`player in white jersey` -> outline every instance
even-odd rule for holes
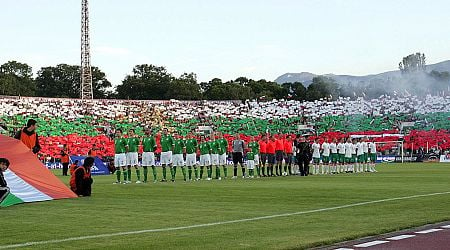
[[[364,160],[363,164],[364,166],[364,171],[367,172],[369,171],[368,166],[368,145],[367,141],[368,141],[367,137],[364,137],[362,144],[363,143]]]
[[[321,147],[322,147],[322,174],[330,174],[330,165],[329,167],[330,159],[330,145],[329,140],[327,137],[324,142]]]
[[[370,157],[369,164],[370,164],[369,167],[371,172],[378,172],[375,169],[377,155],[377,151],[375,142],[373,141],[372,141],[368,143],[369,153],[369,159]]]
[[[357,158],[357,147],[356,145],[357,139],[352,139],[352,155],[350,169],[349,171],[354,173],[356,172],[355,167],[357,161],[356,156]]]
[[[357,159],[356,168],[356,172],[363,172],[363,166],[364,156],[362,140],[361,138],[357,143],[356,145],[357,147]]]
[[[313,145],[312,143],[313,159],[313,165],[312,174],[314,175],[319,174],[320,155],[320,144],[318,143],[318,139],[317,137],[314,141]]]
[[[345,163],[345,140],[346,139],[342,138],[341,139],[337,146],[338,154],[337,172],[338,173],[339,173],[343,172]]]
[[[337,140],[335,137],[332,142],[332,143],[329,144],[331,153],[330,161],[331,163],[331,173],[337,173],[336,165],[338,160],[338,156],[337,145]]]
[[[352,139],[348,138],[346,143],[345,144],[345,158],[344,171],[349,173],[350,169],[352,154],[352,145],[351,140]]]

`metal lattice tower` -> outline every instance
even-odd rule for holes
[[[82,0],[82,9],[81,32],[81,90],[80,88],[81,95],[81,99],[93,99],[92,71],[91,68],[90,46],[89,27],[89,19],[88,0]]]

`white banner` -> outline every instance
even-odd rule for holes
[[[441,155],[440,158],[440,162],[443,163],[450,163],[450,154],[446,154],[448,155]]]

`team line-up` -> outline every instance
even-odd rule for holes
[[[252,136],[247,143],[241,139],[239,134],[235,134],[231,147],[231,152],[228,152],[228,142],[219,131],[208,136],[201,135],[199,142],[192,132],[185,137],[178,134],[169,135],[168,129],[164,128],[158,144],[161,148],[160,161],[162,168],[162,175],[161,182],[167,182],[167,167],[169,170],[172,183],[176,180],[177,167],[181,167],[184,181],[197,181],[202,180],[205,172],[207,181],[213,180],[213,170],[215,166],[215,174],[214,179],[221,180],[221,169],[223,169],[223,177],[228,178],[227,161],[228,154],[231,153],[234,167],[232,179],[236,179],[238,175],[238,165],[241,166],[242,178],[254,178],[295,175],[306,176],[310,175],[349,173],[375,172],[376,154],[376,144],[365,137],[361,138],[333,139],[325,138],[322,144],[317,137],[312,144],[304,136],[288,136],[284,140],[282,136],[264,134],[257,142]],[[148,183],[148,169],[152,167],[153,181],[157,183],[156,152],[158,146],[157,141],[150,129],[145,129],[145,135],[140,139],[131,128],[125,137],[120,129],[116,131],[114,142],[115,146],[114,166],[117,180],[113,184],[132,184],[132,168],[135,168],[137,178],[136,183]],[[139,146],[142,146],[141,165],[143,169],[143,179],[141,182],[141,173],[139,163]],[[309,165],[312,161],[311,171]],[[197,159],[198,151],[200,155]]]

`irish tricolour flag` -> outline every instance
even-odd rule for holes
[[[7,183],[10,190],[9,194],[0,201],[0,207],[4,207],[27,202],[33,202],[44,201],[67,198],[73,198],[78,197],[54,175],[44,166],[28,148],[19,141],[2,135],[0,135],[0,158],[7,158],[11,164],[9,168],[4,174]]]

